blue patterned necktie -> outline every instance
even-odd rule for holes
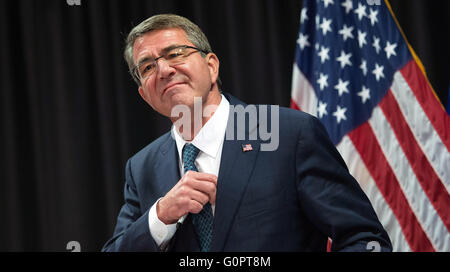
[[[212,209],[210,204],[208,201],[203,207],[202,211],[197,214],[192,214],[192,221],[200,243],[201,251],[204,252],[209,252],[210,246],[212,239],[212,232],[213,220]],[[195,160],[200,150],[192,144],[186,144],[183,149],[182,156],[183,157],[184,171],[185,173],[190,170],[198,172],[198,170],[194,163]]]

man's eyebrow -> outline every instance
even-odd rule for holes
[[[159,55],[163,55],[165,54],[171,50],[180,46],[184,46],[183,45],[175,44],[173,44],[161,50],[161,54]],[[137,66],[139,67],[144,63],[151,60],[154,60],[155,58],[149,56],[145,56],[145,57],[139,60]]]
[[[169,51],[173,49],[184,45],[176,44],[172,44],[174,45],[171,45],[161,50],[161,55],[163,55],[167,53]]]
[[[139,67],[144,63],[153,59],[153,58],[147,56],[143,58],[138,61],[137,67]]]

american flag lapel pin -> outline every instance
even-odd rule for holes
[[[243,144],[242,147],[242,151],[245,152],[251,151],[253,150],[251,144]]]

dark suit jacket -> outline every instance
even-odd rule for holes
[[[389,238],[379,221],[369,201],[354,178],[350,175],[342,158],[329,139],[326,130],[316,118],[303,112],[279,107],[279,147],[274,151],[260,151],[262,140],[224,140],[218,182],[211,251],[325,251],[328,237],[332,238],[332,250],[353,251],[366,251],[366,242],[375,241],[379,242],[383,250],[392,250]],[[126,165],[126,181],[124,190],[125,202],[119,213],[113,237],[104,246],[103,251],[155,251],[159,250],[149,231],[148,214],[150,207],[173,187],[180,178],[176,145],[169,132],[157,139],[129,159]],[[168,247],[168,251],[199,251],[199,245],[189,216],[180,226]],[[231,105],[244,104],[230,95],[225,94]],[[243,152],[242,144],[251,144],[253,151]],[[246,127],[246,132],[256,128]],[[237,118],[231,114],[229,118]]]

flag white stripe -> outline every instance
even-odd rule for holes
[[[394,75],[394,80],[391,89],[393,94],[399,105],[400,109],[414,136],[433,169],[442,182],[448,193],[450,193],[450,171],[447,170],[450,168],[450,154],[444,144],[426,115],[423,109],[415,98],[414,94],[409,85],[405,80],[400,72],[396,72]]]
[[[354,176],[369,199],[381,223],[388,233],[393,247],[393,251],[408,252],[412,251],[404,235],[396,217],[372,178],[367,168],[353,144],[348,136],[344,136],[341,142],[337,146],[337,148],[346,162],[350,172]]]
[[[385,155],[386,159],[391,167],[408,202],[412,210],[416,216],[423,230],[427,235],[436,250],[449,250],[450,236],[445,225],[431,203],[423,190],[400,145],[390,125],[386,119],[382,111],[379,107],[375,107],[371,117],[369,123],[373,130],[379,144]]]
[[[291,89],[291,96],[293,100],[301,110],[311,114],[312,115],[317,116],[317,97],[311,85],[307,79],[298,67],[296,63],[294,63],[293,68],[293,77]]]

